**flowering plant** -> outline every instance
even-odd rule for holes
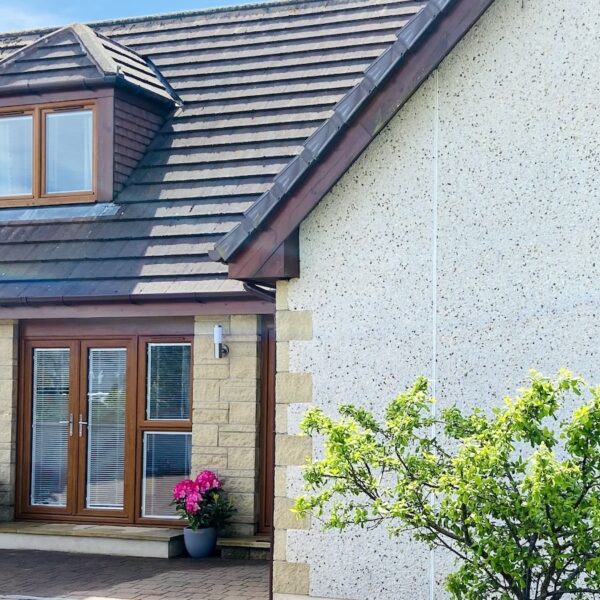
[[[221,482],[212,471],[202,471],[194,480],[190,479],[182,480],[173,489],[173,498],[172,505],[176,506],[176,511],[180,518],[188,521],[189,527],[193,530],[209,528],[220,528],[229,520],[236,510],[223,492]]]

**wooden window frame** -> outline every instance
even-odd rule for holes
[[[177,518],[165,519],[143,516],[143,480],[145,475],[143,471],[144,461],[144,436],[145,432],[154,433],[192,433],[192,418],[193,400],[192,396],[193,382],[193,363],[194,343],[193,336],[148,335],[138,337],[138,380],[137,391],[138,395],[137,416],[136,463],[139,469],[139,475],[136,479],[136,523],[149,525],[158,524],[173,526],[177,522]],[[190,389],[189,400],[190,406],[189,419],[183,420],[168,420],[148,419],[146,409],[147,398],[146,394],[147,390],[148,358],[147,348],[150,343],[157,344],[190,343]]]
[[[144,471],[144,436],[146,433],[181,434],[187,434],[192,435],[191,425],[188,429],[160,429],[154,428],[142,429],[138,428],[138,432],[136,440],[136,464],[139,469],[139,476],[136,480],[136,489],[135,500],[136,510],[135,525],[178,527],[182,522],[179,516],[167,517],[152,517],[144,516],[143,511]],[[195,474],[191,473],[192,479]],[[186,520],[183,524],[187,524]]]
[[[138,341],[139,345],[138,350],[139,363],[138,370],[138,426],[147,430],[166,431],[177,430],[191,430],[192,420],[193,349],[193,339],[188,336],[139,336]],[[165,419],[147,419],[146,402],[148,363],[147,348],[149,344],[190,344],[190,362],[189,403],[189,419],[183,419],[171,420]]]
[[[5,199],[9,205],[18,201],[27,204],[34,203],[36,184],[35,176],[37,168],[35,157],[36,157],[36,148],[39,142],[37,138],[36,117],[34,108],[29,107],[18,108],[14,107],[9,109],[0,110],[0,119],[4,118],[31,116],[32,120],[31,126],[32,128],[32,138],[31,175],[32,193],[15,196],[0,196],[0,207],[4,205]]]
[[[98,103],[96,99],[89,99],[48,102],[18,106],[0,107],[0,119],[4,116],[31,115],[33,119],[32,194],[15,196],[0,196],[0,207],[39,206],[62,204],[91,203],[98,201],[99,197],[99,149],[101,145],[100,135]],[[45,188],[46,160],[45,144],[46,138],[46,115],[55,112],[66,112],[70,110],[91,110],[93,119],[92,132],[92,190],[82,192],[46,193]]]
[[[113,327],[109,324],[103,324],[100,331],[93,326],[61,325],[54,331],[46,325],[26,322],[21,333],[19,389],[19,433],[18,437],[19,475],[17,482],[17,499],[16,514],[18,519],[33,520],[49,520],[82,523],[96,523],[174,527],[180,522],[175,518],[164,518],[144,517],[142,511],[143,471],[143,432],[155,432],[192,433],[194,336],[189,325],[183,323],[178,325],[170,321],[163,324],[157,323],[149,328],[162,333],[150,334],[139,330],[148,328],[147,323],[130,327]],[[83,479],[81,461],[69,465],[69,485],[76,488],[74,499],[66,508],[32,506],[29,501],[30,434],[31,404],[32,352],[34,348],[65,347],[71,349],[71,405],[75,403],[74,397],[87,389],[87,349],[91,341],[95,347],[108,346],[122,346],[128,348],[127,387],[132,396],[130,405],[132,409],[131,417],[127,424],[128,435],[131,442],[127,449],[135,458],[126,467],[125,475],[126,497],[124,509],[120,515],[99,509],[84,509],[81,498],[84,491],[81,483]],[[191,347],[190,362],[190,418],[186,420],[147,420],[145,411],[147,362],[146,347],[147,343],[189,343]],[[70,451],[74,457],[86,452],[81,438],[75,436],[69,441],[78,448]]]
[[[137,464],[127,464],[126,457],[132,455],[135,451],[136,437],[135,416],[136,384],[135,371],[137,364],[135,340],[130,337],[116,337],[109,339],[82,339],[77,341],[80,347],[79,364],[80,383],[79,388],[81,396],[79,410],[75,415],[74,427],[78,428],[78,421],[83,417],[87,424],[90,418],[88,401],[89,383],[89,349],[106,348],[126,348],[127,356],[125,379],[126,402],[124,411],[132,417],[124,422],[124,446],[125,456],[123,477],[124,491],[124,503],[122,509],[90,508],[86,507],[87,459],[89,440],[89,430],[85,429],[85,435],[78,435],[76,439],[78,444],[78,459],[76,478],[77,503],[76,508],[78,516],[84,518],[88,516],[92,519],[101,517],[118,522],[132,522],[135,518],[136,511],[135,500],[135,480],[137,469]]]
[[[58,520],[65,518],[74,511],[73,497],[71,492],[77,475],[76,466],[70,459],[76,453],[77,439],[73,436],[69,437],[68,448],[69,456],[67,502],[65,507],[35,505],[31,503],[31,486],[32,430],[31,426],[33,402],[33,349],[62,348],[68,348],[70,353],[69,402],[71,412],[75,404],[79,381],[79,345],[75,340],[55,338],[56,339],[27,340],[22,343],[20,366],[19,396],[21,400],[19,404],[20,416],[18,440],[20,462],[17,471],[17,500],[16,505],[17,518],[22,515],[26,518],[50,518]]]

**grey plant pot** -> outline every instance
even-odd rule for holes
[[[195,531],[188,527],[184,528],[184,540],[186,549],[189,555],[193,558],[203,558],[211,556],[214,552],[216,546],[217,536],[217,532],[215,528],[199,529]]]

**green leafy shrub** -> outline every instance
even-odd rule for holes
[[[557,600],[561,598],[587,598],[600,593],[600,387],[592,387],[564,370],[553,380],[532,371],[529,386],[488,416],[479,410],[465,415],[455,406],[435,417],[426,379],[420,378],[388,406],[382,423],[371,412],[351,405],[340,406],[341,420],[331,419],[318,409],[311,409],[303,420],[304,433],[324,436],[325,457],[307,465],[304,475],[308,494],[296,500],[295,511],[302,515],[310,513],[323,521],[325,528],[343,528],[351,524],[365,527],[386,524],[394,536],[405,530],[433,548],[443,548],[457,557],[457,569],[446,579],[446,587],[452,598],[467,600]],[[579,406],[563,421],[559,415],[567,400],[575,400]]]

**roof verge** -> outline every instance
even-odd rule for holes
[[[243,221],[217,243],[210,257],[231,264],[240,252],[253,243],[252,239],[266,229],[292,196],[299,195],[313,196],[304,203],[311,206],[308,211],[296,210],[286,224],[286,229],[291,233],[387,123],[493,2],[493,0],[432,0],[399,32],[397,41],[366,69],[363,79],[336,105],[333,115],[304,143],[302,152],[287,165],[275,178],[273,184],[245,214]],[[326,174],[331,180],[331,186],[316,185],[311,188],[306,182],[329,155],[339,147],[340,139],[353,127],[361,127],[360,117],[379,94],[384,91],[392,76],[398,77],[403,68],[407,70],[401,90],[401,97],[393,98],[393,91],[384,106],[377,108],[377,119],[360,132],[361,139],[352,155],[336,162],[339,172]],[[274,245],[272,252],[284,241],[280,235],[271,235]],[[262,240],[261,251],[264,257],[269,242]],[[436,39],[435,48],[427,47],[427,41]],[[251,272],[245,272],[244,277],[252,277]],[[440,25],[447,20],[445,27]]]

